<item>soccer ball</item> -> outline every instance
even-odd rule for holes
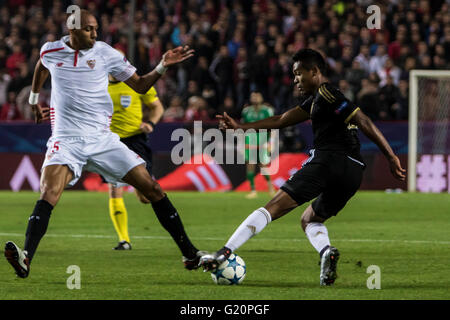
[[[211,277],[216,284],[223,285],[229,285],[240,284],[244,279],[246,275],[246,266],[244,261],[239,255],[231,254],[229,258],[220,265],[218,267],[215,271],[211,273]]]

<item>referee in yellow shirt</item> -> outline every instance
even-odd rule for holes
[[[147,169],[152,177],[152,152],[147,143],[147,135],[153,131],[155,124],[159,121],[163,114],[164,108],[157,95],[156,89],[152,86],[146,94],[138,94],[123,82],[118,81],[110,75],[108,90],[113,103],[114,109],[110,127],[111,131],[119,135],[123,143],[145,160]],[[109,187],[109,210],[112,221],[119,238],[119,244],[113,249],[118,250],[130,250],[131,246],[128,231],[128,222],[127,211],[123,199],[123,187],[116,187],[110,184]],[[149,203],[151,202],[136,189],[136,193],[141,203]]]

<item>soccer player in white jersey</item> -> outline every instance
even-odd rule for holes
[[[142,76],[136,74],[136,69],[117,51],[104,42],[96,41],[98,24],[95,17],[85,10],[80,11],[80,28],[75,28],[70,23],[75,17],[73,13],[68,19],[69,35],[58,41],[45,43],[41,49],[40,58],[35,67],[30,98],[30,102],[35,114],[37,122],[51,118],[52,135],[48,141],[47,150],[42,168],[40,196],[29,219],[23,251],[11,241],[6,242],[5,256],[19,277],[24,278],[28,276],[31,262],[40,241],[46,232],[52,210],[57,203],[65,187],[74,185],[80,177],[83,170],[98,172],[110,183],[124,182],[133,186],[149,199],[159,221],[170,234],[182,252],[184,265],[189,270],[195,269],[202,254],[191,242],[187,236],[178,213],[157,182],[152,179],[146,169],[144,160],[120,142],[119,136],[109,130],[110,121],[113,111],[113,105],[108,92],[108,74],[125,83],[138,93],[145,94],[161,76],[169,66],[179,63],[193,56],[193,51],[186,46],[167,51],[163,56],[159,65],[151,72]],[[49,110],[40,107],[37,103],[37,96],[49,74],[52,82],[51,101]]]

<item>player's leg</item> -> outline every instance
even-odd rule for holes
[[[252,237],[262,231],[270,222],[283,216],[298,206],[313,199],[319,195],[324,187],[327,174],[322,164],[310,163],[298,171],[284,184],[276,194],[265,206],[254,211],[236,230],[222,249],[213,254],[202,257],[200,263],[205,270],[213,270],[232,253]]]
[[[109,209],[110,217],[113,223],[116,232],[119,238],[119,242],[117,246],[112,249],[119,250],[131,250],[131,246],[130,241],[128,230],[128,216],[126,207],[124,203],[123,196],[123,187],[116,187],[109,183]]]
[[[59,200],[62,193],[65,187],[73,177],[72,171],[66,165],[51,165],[44,167],[42,173],[40,186],[41,190],[40,198],[37,202],[29,219],[26,234],[25,242],[23,252],[18,246],[9,240],[5,246],[5,256],[16,272],[19,277],[24,278],[28,276],[30,263],[33,258],[40,241],[46,232],[49,222],[52,210]]]
[[[319,254],[321,270],[320,275],[320,285],[332,285],[337,277],[337,265],[340,253],[338,249],[331,245],[327,229],[323,222],[338,214],[344,207],[350,198],[355,194],[359,187],[362,179],[363,168],[361,165],[350,160],[346,157],[339,157],[335,156],[333,162],[336,166],[330,169],[333,178],[325,190],[307,208],[302,215],[301,220],[301,226],[310,242]],[[341,170],[338,172],[333,172],[336,170]]]
[[[253,237],[262,231],[270,222],[279,218],[290,212],[299,205],[292,197],[283,190],[279,190],[273,198],[263,207],[259,208],[250,214],[240,225],[235,231],[226,243],[224,247],[213,254],[207,254],[200,259],[200,265],[207,271],[213,270],[224,261],[236,250]]]
[[[152,179],[144,165],[139,165],[130,170],[122,179],[125,182],[133,186],[144,196],[149,199],[156,215],[161,224],[169,233],[178,246],[183,255],[183,261],[187,269],[194,269],[198,267],[198,259],[203,252],[199,251],[192,243],[186,233],[180,217],[177,211],[167,196],[163,191],[158,183]]]

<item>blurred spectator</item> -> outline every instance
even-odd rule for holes
[[[163,115],[163,120],[167,122],[182,121],[184,117],[184,110],[182,104],[182,99],[178,96],[174,96],[170,101],[169,107],[166,109]]]
[[[198,58],[198,62],[194,67],[192,71],[191,78],[193,80],[197,82],[199,89],[199,91],[203,91],[204,88],[206,84],[211,84],[215,80],[213,80],[209,71],[209,67],[207,58],[204,56],[199,56]]]
[[[4,69],[0,68],[0,106],[7,102],[7,91],[9,84],[11,80],[11,76],[6,72],[6,69]]]
[[[395,113],[396,119],[399,120],[407,120],[408,118],[409,104],[409,80],[403,79],[399,82],[397,101],[392,107],[392,109]]]
[[[8,69],[8,73],[12,76],[15,76],[19,68],[19,65],[26,61],[26,59],[25,55],[22,51],[22,47],[18,44],[14,44],[12,48],[12,54],[7,58],[6,63],[6,68]]]
[[[386,112],[382,108],[381,110],[381,105],[378,96],[378,87],[376,83],[367,79],[363,79],[361,83],[362,85],[361,90],[358,92],[356,102],[361,109],[372,121],[379,120],[387,116]]]
[[[392,76],[387,76],[386,80],[386,84],[379,89],[379,97],[381,105],[381,109],[385,110],[387,112],[386,119],[392,119],[399,120],[401,117],[401,111],[398,104],[397,104],[399,96],[399,89],[394,85]]]
[[[222,45],[217,55],[212,62],[209,68],[211,76],[215,81],[218,89],[218,97],[219,101],[223,100],[226,95],[233,92],[233,59],[230,57],[227,46]]]
[[[392,77],[394,85],[398,85],[400,79],[401,71],[398,67],[394,65],[393,61],[390,57],[389,59],[387,59],[384,65],[384,66],[377,74],[380,79],[379,87],[384,87],[382,86],[386,85],[388,76]]]
[[[231,117],[235,119],[239,119],[241,116],[241,107],[237,107],[232,97],[230,96],[226,96],[223,102],[219,108],[217,114],[222,114],[225,112]]]
[[[8,97],[7,102],[3,104],[1,109],[0,116],[0,120],[23,120],[22,115],[17,105],[16,100],[16,94],[13,92],[8,92]]]
[[[270,73],[269,56],[267,51],[267,47],[263,42],[257,46],[256,52],[250,61],[250,91],[258,91],[263,95],[264,99],[268,99],[268,80]]]
[[[334,65],[334,67],[329,71],[331,71],[329,75],[328,74],[328,78],[331,84],[335,86],[338,86],[340,80],[345,78],[345,71],[342,62],[339,60],[337,60]]]
[[[355,59],[352,64],[352,65],[351,69],[348,69],[345,75],[345,80],[347,80],[353,92],[357,92],[360,90],[361,86],[361,81],[367,76],[365,71],[361,68],[359,62]]]
[[[360,48],[360,52],[355,58],[355,60],[359,62],[361,69],[363,69],[366,73],[367,75],[370,71],[371,73],[370,66],[370,60],[369,47],[367,44],[363,44]]]
[[[249,64],[247,51],[244,47],[239,48],[237,57],[234,63],[234,78],[236,89],[236,103],[238,106],[242,106],[249,94],[250,86],[250,64]]]
[[[17,76],[13,78],[9,84],[8,91],[14,91],[16,95],[26,86],[31,85],[32,81],[32,75],[29,71],[28,66],[28,64],[24,62],[25,63],[21,63],[18,67],[19,72]]]
[[[183,101],[187,101],[190,97],[194,96],[198,96],[202,94],[201,93],[198,83],[194,80],[189,80],[187,84],[187,89],[183,96],[182,97]]]
[[[202,121],[206,121],[210,119],[209,116],[207,108],[207,104],[205,100],[201,97],[197,96],[193,96],[188,99],[188,105],[183,120],[188,121],[194,121],[198,120]]]
[[[270,96],[274,102],[275,113],[279,113],[283,105],[286,105],[287,97],[290,93],[292,84],[292,66],[288,56],[285,54],[281,54],[276,62],[273,66],[271,70],[271,75]]]
[[[384,66],[386,61],[389,57],[386,51],[386,46],[382,45],[377,46],[377,47],[375,55],[370,58],[369,67],[369,72],[372,73],[377,73],[381,71],[381,70]]]
[[[186,99],[194,94],[205,99],[210,117],[226,100],[240,107],[248,100],[251,88],[262,91],[266,101],[275,106],[277,110],[287,108],[292,100],[291,70],[287,70],[292,55],[299,49],[309,47],[319,50],[325,57],[330,69],[329,81],[335,85],[344,85],[340,80],[346,79],[355,96],[360,92],[362,77],[374,83],[379,82],[381,88],[385,86],[387,76],[391,76],[394,84],[401,92],[399,81],[408,79],[409,73],[413,68],[430,69],[450,69],[450,4],[446,0],[426,1],[407,1],[401,0],[377,2],[382,11],[382,30],[370,30],[366,28],[366,8],[374,1],[360,0],[355,2],[330,0],[290,1],[275,0],[249,1],[221,1],[215,0],[163,1],[137,0],[133,25],[135,33],[135,56],[130,58],[141,74],[153,69],[159,62],[164,51],[181,44],[188,44],[196,51],[195,57],[176,67],[172,68],[157,82],[158,92],[162,100],[171,101],[174,96],[179,95]],[[99,23],[98,40],[104,41],[128,54],[129,3],[122,1],[91,0],[83,1],[15,1],[0,1],[0,70],[5,69],[11,79],[15,91],[24,93],[29,84],[21,65],[27,63],[28,73],[32,75],[41,47],[45,42],[59,39],[68,32],[65,23],[65,9],[70,4],[76,4],[89,10],[95,14]],[[8,79],[0,79],[0,94],[5,104],[5,85]],[[192,80],[198,85],[198,89],[191,91],[193,85]],[[49,88],[51,81],[47,81],[44,88]],[[24,99],[16,99],[21,104]],[[360,66],[354,65],[355,59]]]
[[[348,98],[350,101],[354,101],[355,97],[354,93],[353,92],[350,87],[349,83],[345,79],[341,79],[338,86],[340,91],[344,94],[344,96]]]

